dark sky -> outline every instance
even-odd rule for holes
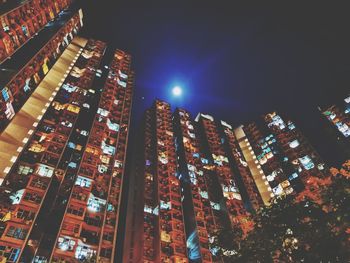
[[[132,54],[134,68],[136,72],[136,82],[134,102],[134,120],[138,121],[143,110],[150,106],[156,97],[169,101],[174,106],[181,106],[191,111],[193,115],[201,111],[235,124],[243,123],[258,118],[261,114],[274,110],[285,113],[292,117],[321,152],[327,154],[329,147],[320,133],[316,134],[320,126],[315,119],[318,115],[317,105],[334,102],[350,91],[350,36],[349,31],[350,19],[348,6],[325,5],[316,2],[285,4],[231,3],[235,1],[130,1],[84,0],[85,17],[85,35],[107,41],[111,44]],[[171,88],[175,85],[183,86],[184,92],[181,99],[172,97]]]

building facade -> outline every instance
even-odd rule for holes
[[[88,40],[85,46],[81,48],[78,57],[74,60],[65,79],[32,131],[29,138],[1,186],[1,213],[2,217],[0,241],[1,256],[9,262],[75,262],[87,260],[91,262],[113,262],[116,255],[116,247],[120,202],[123,180],[131,110],[133,79],[130,56],[122,51],[108,50],[105,43],[95,40]]]
[[[13,76],[9,78],[5,75],[1,75],[0,83],[1,87],[0,104],[0,133],[20,109],[49,71],[83,25],[82,21],[83,17],[81,10],[67,20],[64,24],[38,52]],[[29,1],[8,13],[1,16],[2,28],[2,36],[0,32],[0,54],[1,52],[1,42],[8,44],[3,46],[4,50],[10,49],[9,54],[5,57],[6,59],[33,37],[46,25],[60,14],[62,10],[68,7],[71,1],[63,0],[65,1],[40,1],[37,0],[33,1]]]
[[[264,115],[261,120],[234,128],[225,121],[215,121],[211,115],[199,113],[194,121],[185,109],[177,108],[171,117],[170,104],[157,99],[152,108],[146,110],[142,132],[143,136],[142,143],[137,143],[135,150],[140,153],[131,177],[129,196],[130,201],[127,214],[126,237],[124,247],[124,262],[173,262],[188,262],[221,262],[214,240],[218,232],[223,229],[241,231],[243,237],[254,227],[250,216],[261,208],[270,204],[271,198],[285,195],[296,194],[312,184],[312,178],[324,178],[328,173],[328,168],[318,154],[305,137],[292,121],[274,112]],[[181,226],[181,231],[168,226],[173,222]],[[164,254],[164,249],[168,243],[175,247]],[[167,225],[161,218],[165,215]],[[185,254],[175,254],[181,250]]]
[[[350,158],[350,95],[344,99],[344,100],[330,106],[324,107],[319,109],[323,117],[326,122],[325,126],[327,133],[334,143],[335,142],[343,156],[344,161]]]
[[[221,261],[210,252],[213,248],[211,244],[215,235],[217,230],[227,227],[228,223],[227,216],[223,209],[218,209],[214,204],[219,204],[222,198],[222,194],[217,194],[220,189],[218,183],[215,179],[216,175],[212,164],[210,164],[207,158],[202,152],[201,142],[194,121],[190,118],[190,113],[183,109],[177,109],[174,115],[174,122],[177,153],[179,161],[179,169],[180,180],[183,190],[183,202],[185,219],[188,255],[192,262],[210,262]]]
[[[291,120],[282,117],[274,111],[263,116],[262,121],[251,123],[242,127],[236,131],[243,138],[245,138],[256,164],[252,166],[251,170],[257,168],[261,177],[258,181],[263,181],[270,193],[271,197],[296,193],[304,189],[310,176],[323,177],[327,171],[326,165],[302,133]],[[263,186],[260,188],[262,194],[266,192]]]
[[[191,118],[189,112],[183,109],[177,109],[172,116],[170,105],[164,101],[156,100],[152,108],[146,110],[142,132],[144,136],[142,143],[137,143],[135,150],[139,152],[138,162],[131,177],[128,213],[126,237],[123,262],[221,262],[221,258],[217,254],[217,247],[215,247],[214,240],[219,230],[224,229],[230,229],[234,227],[243,228],[249,223],[249,215],[245,208],[223,145],[220,138],[220,132],[211,116],[200,114],[196,122]]]

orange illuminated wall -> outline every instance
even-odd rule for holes
[[[59,13],[71,4],[71,0],[33,0],[29,1],[22,1],[23,3],[12,10],[0,16],[0,64],[9,57],[32,37],[36,34],[50,21],[57,17]]]
[[[291,163],[293,168],[297,171],[302,182],[305,184],[310,176],[323,177],[325,172],[327,171],[325,164],[319,155],[302,133],[295,125],[292,121],[286,118],[283,118],[275,112],[264,115],[264,121],[268,128],[275,136],[279,144],[281,150],[285,156],[284,158]]]
[[[125,164],[130,118],[133,81],[133,73],[130,68],[131,62],[131,56],[118,49],[109,67],[109,71],[89,137],[67,206],[50,262],[71,262],[88,258],[94,262],[114,262],[116,243],[118,232],[118,223]]]
[[[131,262],[174,262],[181,263],[188,262],[186,248],[185,232],[181,199],[181,190],[180,183],[176,175],[177,169],[177,165],[170,105],[164,101],[157,100],[151,109],[147,110],[145,116],[143,169],[139,171],[138,176],[142,177],[144,183],[142,215],[140,215],[143,220],[141,228],[136,226],[139,232],[135,233],[131,249],[128,253],[128,260]]]
[[[262,169],[263,173],[262,177],[269,186],[272,196],[293,194],[303,189],[307,183],[309,176],[323,177],[328,171],[325,164],[320,157],[301,132],[297,128],[293,122],[280,116],[276,111],[263,116],[263,123],[253,123],[243,126],[244,131],[258,162],[258,167]]]
[[[212,116],[199,113],[196,119],[200,126],[203,134],[202,141],[208,146],[206,150],[207,154],[207,158],[211,161],[213,168],[216,173],[223,194],[224,200],[230,220],[232,226],[237,226],[243,228],[247,221],[247,212],[244,208],[242,198],[235,180],[233,172],[232,172],[228,157],[223,146],[218,128]],[[213,204],[214,207],[220,204]]]
[[[17,262],[20,258],[21,262],[31,262],[40,244],[41,233],[43,226],[40,222],[44,222],[52,205],[52,201],[56,194],[57,186],[62,180],[67,170],[60,169],[65,152],[73,146],[69,144],[69,137],[73,130],[73,125],[78,118],[80,111],[87,99],[86,95],[95,76],[94,65],[97,66],[104,48],[103,43],[90,40],[60,89],[40,121],[36,124],[36,128],[1,186],[0,191],[3,198],[0,208],[2,227],[0,234],[0,243],[1,255],[6,258],[7,262]],[[90,69],[83,72],[76,73],[80,64],[89,64]],[[99,43],[103,46],[101,50],[93,50]],[[90,56],[94,51],[96,56]]]
[[[82,26],[81,21],[82,20],[81,13],[77,13],[51,38],[47,44],[43,46],[35,56],[7,83],[5,87],[2,87],[0,95],[0,133],[20,109],[51,68],[62,53],[72,40]]]
[[[260,208],[264,205],[261,195],[254,180],[253,176],[249,168],[246,160],[241,149],[238,141],[232,128],[232,126],[222,121],[221,122],[221,126],[224,132],[225,137],[223,139],[227,141],[228,148],[229,150],[228,154],[232,163],[230,164],[237,168],[237,172],[242,179],[244,188],[247,193],[249,201],[251,205],[254,210],[258,210]]]
[[[212,177],[215,176],[203,153],[201,152],[200,141],[195,128],[195,124],[191,118],[190,113],[183,109],[176,109],[174,121],[178,129],[177,133],[178,147],[183,150],[178,150],[179,159],[182,163],[180,166],[181,179],[184,186],[189,183],[191,196],[190,197],[192,202],[182,203],[186,206],[193,205],[193,214],[194,220],[191,220],[191,214],[185,224],[191,224],[190,220],[194,222],[194,226],[186,228],[192,230],[187,233],[188,243],[190,245],[189,249],[193,251],[193,235],[197,236],[199,243],[199,251],[202,262],[215,262],[220,259],[211,254],[210,250],[212,241],[211,237],[214,237],[217,231],[225,226],[223,218],[224,216],[222,212],[212,208],[212,204],[216,202],[215,197],[213,193],[215,190],[212,185]]]

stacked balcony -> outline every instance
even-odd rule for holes
[[[145,149],[144,188],[144,205],[143,214],[144,218],[143,225],[143,258],[144,262],[156,262],[157,256],[156,242],[159,235],[158,222],[158,218],[159,212],[157,184],[156,171],[156,163],[154,154],[155,150],[155,139],[152,132],[153,124],[152,112],[147,109],[145,117],[145,138],[144,145]]]
[[[288,177],[290,184],[298,188],[298,185],[292,182],[296,179],[301,181],[304,186],[310,176],[324,177],[325,166],[320,157],[303,135],[290,120],[285,121],[275,112],[265,115],[264,119],[267,126],[274,135],[284,156],[284,162],[289,163],[289,165],[284,165],[284,170]]]
[[[156,126],[157,142],[156,150],[157,156],[157,170],[158,187],[159,209],[159,222],[160,244],[160,262],[169,263],[171,262],[182,263],[188,262],[187,256],[184,225],[181,198],[181,190],[179,180],[175,177],[177,166],[176,157],[171,114],[170,105],[164,102],[156,100],[155,104],[156,118],[157,122]]]
[[[59,166],[59,162],[67,148],[71,147],[68,142],[68,138],[73,129],[74,124],[78,117],[80,109],[83,105],[87,90],[84,90],[82,83],[89,76],[81,75],[80,78],[69,76],[58,92],[42,118],[35,126],[36,128],[31,137],[6,178],[2,186],[2,192],[9,197],[9,202],[6,206],[7,212],[3,211],[4,215],[14,213],[20,209],[27,211],[22,213],[31,215],[29,220],[27,216],[20,222],[14,217],[10,216],[4,225],[4,230],[0,238],[1,247],[6,252],[11,245],[18,253],[14,262],[19,259],[23,251],[24,246],[35,251],[36,249],[37,240],[28,240],[29,234],[34,227],[34,223],[39,213],[44,205],[45,198],[51,188],[52,182],[58,180],[62,180],[62,171],[57,169]],[[79,58],[76,64],[82,63],[86,59]],[[28,261],[27,255],[22,256],[21,260]],[[75,89],[69,90],[65,88],[69,85]],[[21,233],[19,235],[11,233]]]
[[[239,144],[231,126],[230,126],[225,123],[221,122],[224,131],[225,137],[228,143],[229,149],[229,154],[231,154],[231,158],[234,164],[238,169],[238,172],[243,181],[244,187],[248,195],[248,197],[253,209],[256,210],[263,206],[263,201],[257,187],[251,172],[248,166],[248,164],[240,148]]]
[[[36,34],[46,25],[52,20],[59,15],[60,12],[65,9],[71,4],[71,0],[32,0],[30,1],[26,1],[12,10],[2,15],[1,14],[0,37],[0,63],[7,59],[31,38]]]
[[[275,136],[264,129],[260,129],[256,123],[250,123],[243,128],[250,146],[250,151],[252,151],[256,157],[257,165],[258,169],[262,169],[261,170],[263,174],[262,178],[267,186],[269,191],[271,191],[271,197],[280,195],[291,194],[294,190],[288,182],[288,178],[286,175],[282,166],[281,159],[283,160],[279,146]]]
[[[251,149],[255,154],[260,167],[263,171],[263,178],[272,192],[272,196],[287,195],[300,191],[305,185],[310,176],[322,177],[326,171],[326,167],[317,153],[302,134],[296,127],[294,123],[289,120],[285,121],[275,112],[264,115],[264,124],[250,123],[243,128],[251,145]]]
[[[210,158],[213,164],[219,183],[220,184],[228,213],[232,226],[237,226],[242,228],[242,226],[247,220],[247,213],[243,206],[242,199],[237,186],[235,182],[234,178],[229,161],[221,141],[221,138],[218,130],[213,118],[209,115],[199,114],[200,119],[204,132],[207,143],[209,147],[209,153],[208,158]],[[213,208],[219,207],[220,205],[216,203],[212,203]]]
[[[79,260],[88,259],[92,262],[110,262],[114,261],[121,192],[125,162],[125,157],[131,106],[131,99],[133,79],[133,74],[130,70],[130,56],[118,50],[112,60],[97,110],[82,159],[63,220],[58,236],[52,259],[54,263],[62,260],[70,260],[74,258]],[[74,244],[69,247],[68,254],[66,249],[67,244]]]
[[[199,240],[200,254],[202,262],[212,262],[218,260],[210,251],[210,239],[215,233],[219,229],[224,226],[220,223],[220,218],[214,212],[211,207],[211,189],[208,179],[210,171],[206,170],[202,161],[204,157],[200,151],[199,142],[199,138],[197,137],[193,123],[188,112],[182,109],[178,109],[177,113],[178,123],[174,125],[179,125],[179,138],[182,142],[184,152],[184,156],[180,156],[180,161],[183,157],[185,164],[183,174],[187,174],[188,178],[184,179],[184,181],[190,181],[191,197],[193,205],[193,210],[195,221],[195,229]],[[186,234],[190,239],[192,233]]]
[[[48,72],[82,26],[80,15],[77,13],[53,36],[45,46],[41,48],[37,54],[7,83],[4,83],[5,87],[2,87],[0,99],[0,131],[2,131],[24,104]]]
[[[345,98],[344,100],[347,106],[343,107],[337,105],[333,105],[329,107],[322,111],[322,113],[332,125],[336,128],[340,135],[346,138],[350,138],[350,105],[350,97]]]

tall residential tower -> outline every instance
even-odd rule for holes
[[[71,60],[71,66],[49,101],[31,130],[18,156],[9,170],[1,186],[1,212],[2,218],[0,238],[1,255],[9,262],[74,262],[88,260],[92,262],[113,262],[116,255],[116,243],[118,232],[121,193],[122,189],[131,110],[133,79],[133,73],[130,68],[131,56],[122,51],[106,49],[106,44],[100,41],[80,39],[81,47],[76,57]]]

